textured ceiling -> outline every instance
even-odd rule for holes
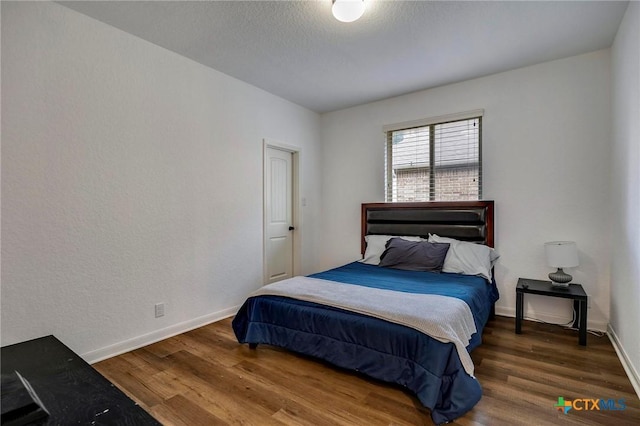
[[[366,0],[367,8],[363,17],[354,23],[340,23],[331,16],[331,0],[316,1],[123,1],[86,1],[58,2],[70,8],[317,112],[325,112],[551,60],[605,48],[611,46],[628,2],[596,1],[540,2],[536,1],[488,2],[377,1]]]

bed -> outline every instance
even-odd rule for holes
[[[255,349],[258,344],[268,344],[321,359],[340,367],[360,372],[376,379],[401,385],[411,391],[429,411],[435,424],[447,423],[465,414],[481,399],[482,389],[476,378],[469,353],[481,343],[482,330],[494,311],[494,305],[499,296],[492,273],[497,254],[494,249],[494,201],[469,201],[463,202],[378,203],[362,204],[361,245],[363,260],[305,277],[299,277],[265,286],[250,295],[238,312],[232,323],[237,339]],[[435,257],[444,257],[441,252],[446,250],[446,259],[435,272],[403,267],[406,258],[418,256],[425,258],[421,250],[437,250]],[[469,253],[481,253],[482,272],[477,273],[475,256],[470,266],[457,264],[467,262]],[[383,267],[390,261],[399,262],[401,266]]]

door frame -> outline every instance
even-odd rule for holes
[[[279,150],[290,153],[292,158],[292,225],[296,228],[293,232],[293,245],[292,276],[300,275],[301,267],[302,220],[302,216],[300,206],[300,176],[299,176],[301,149],[296,146],[287,144],[271,139],[264,138],[263,141],[263,186],[262,190],[263,206],[263,286],[267,283],[268,279],[267,256],[267,234],[266,213],[267,207],[266,192],[266,188],[268,181],[266,174],[268,157],[267,152],[268,148]]]

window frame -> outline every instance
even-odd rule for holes
[[[479,109],[470,111],[425,119],[405,122],[382,126],[385,137],[385,200],[388,202],[393,202],[394,189],[393,184],[393,149],[392,145],[393,139],[393,132],[425,127],[429,127],[429,166],[427,167],[429,171],[429,197],[425,200],[415,200],[418,201],[437,201],[435,188],[437,171],[446,167],[440,166],[436,166],[437,161],[435,153],[436,126],[453,122],[478,119],[478,196],[477,200],[482,200],[483,187],[482,170],[482,135],[484,110]]]

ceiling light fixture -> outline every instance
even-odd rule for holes
[[[332,9],[333,16],[338,20],[342,22],[352,22],[357,20],[363,15],[365,8],[364,0],[332,0],[333,4]]]

